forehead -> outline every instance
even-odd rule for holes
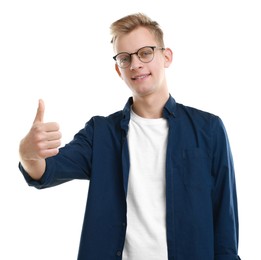
[[[127,34],[120,35],[116,40],[115,43],[115,48],[114,48],[116,53],[123,52],[132,52],[136,51],[140,48],[146,46],[151,46],[156,45],[156,40],[154,34],[147,29],[143,27],[140,27],[136,29]]]

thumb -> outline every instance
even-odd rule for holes
[[[38,107],[36,115],[33,123],[37,123],[38,122],[42,123],[44,118],[44,113],[45,109],[44,102],[42,99],[39,99]]]

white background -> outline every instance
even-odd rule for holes
[[[218,115],[223,119],[229,136],[235,163],[239,204],[240,236],[239,253],[244,260],[260,260],[260,201],[261,197],[260,186],[260,149],[261,145],[260,136],[261,128],[260,115],[261,59],[261,9],[258,5],[259,0],[211,0],[149,1],[145,0],[121,1],[114,0],[106,1],[48,0],[43,1],[31,0],[1,0],[0,5],[0,117],[1,121],[0,192],[0,259],[7,260],[19,259],[36,260],[76,259],[86,201],[88,185],[88,181],[74,181],[54,188],[41,191],[28,187],[18,169],[18,147],[20,139],[27,133],[34,118],[39,98],[43,98],[46,106],[45,121],[56,121],[60,124],[63,135],[63,144],[69,141],[92,115],[107,115],[122,108],[131,94],[114,70],[113,54],[110,42],[109,26],[113,21],[133,12],[143,12],[159,22],[165,33],[165,44],[174,51],[174,62],[167,71],[170,92],[178,102],[211,112]]]

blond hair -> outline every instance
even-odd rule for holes
[[[147,29],[152,33],[154,34],[156,40],[161,47],[164,47],[163,32],[159,25],[156,21],[154,21],[144,14],[140,13],[138,13],[134,14],[128,15],[118,20],[111,24],[110,29],[112,37],[111,42],[114,46],[116,39],[120,36],[125,35],[131,32],[135,29],[139,27],[143,27]]]

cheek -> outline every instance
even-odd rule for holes
[[[121,71],[120,76],[122,79],[122,80],[126,81],[125,82],[129,80],[129,77],[127,73],[125,72],[127,71]]]
[[[161,63],[163,62],[159,60],[160,61],[154,62],[156,63],[151,64],[150,69],[151,74],[153,75],[157,75],[161,74],[162,69],[164,66],[165,65]]]

